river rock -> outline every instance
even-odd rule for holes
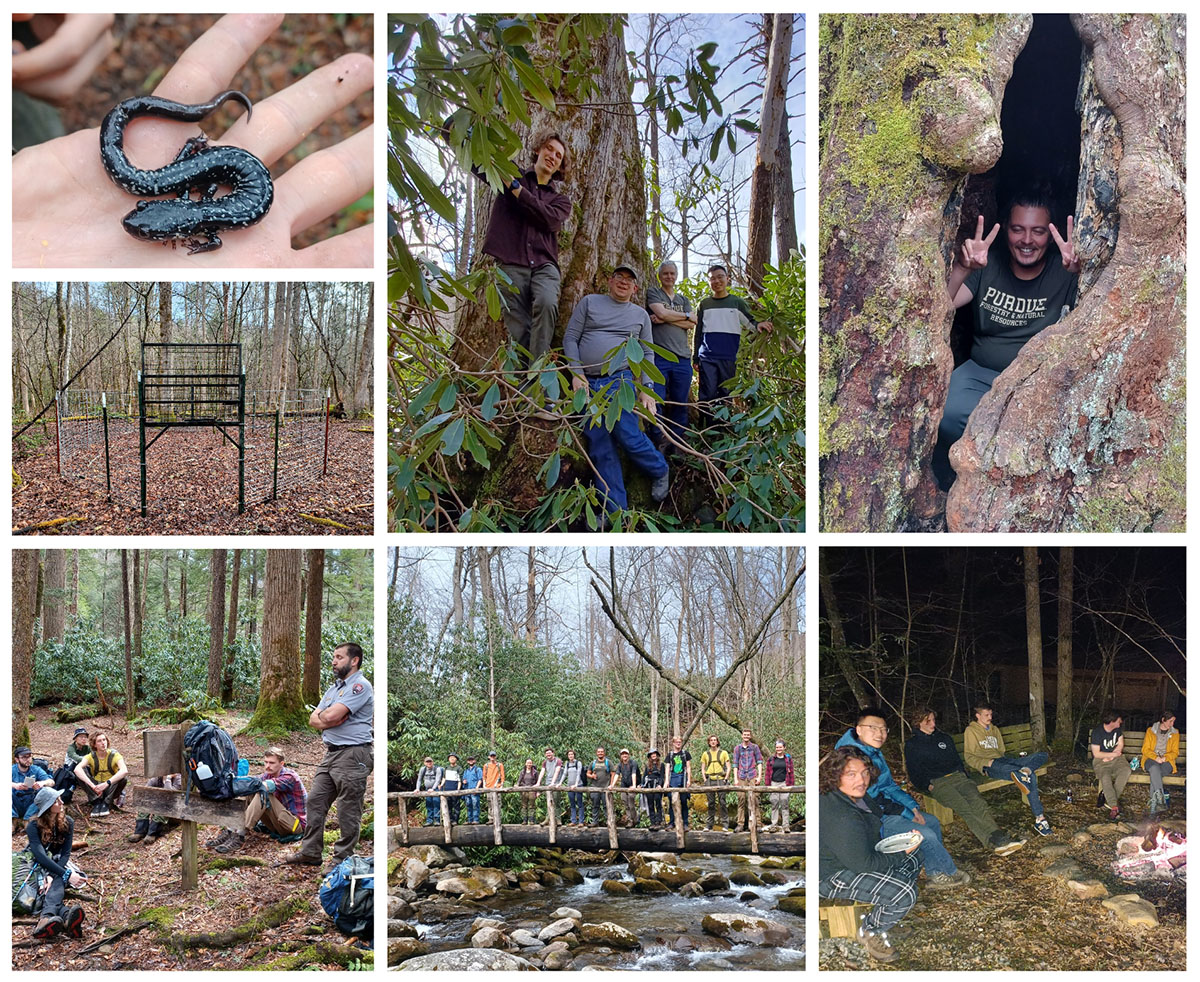
[[[1058,844],[1042,846],[1039,852],[1040,855],[1048,858],[1056,858],[1068,855],[1070,847],[1066,845]]]
[[[411,958],[425,955],[429,953],[429,945],[419,939],[407,937],[389,938],[387,949],[387,962],[389,966],[396,966]]]
[[[1082,879],[1085,873],[1072,859],[1064,858],[1053,863],[1042,872],[1043,876],[1064,881],[1072,879]]]
[[[779,910],[802,917],[806,916],[806,898],[804,894],[798,895],[790,895],[782,897],[778,900],[777,906]]]
[[[581,922],[581,918],[561,917],[541,929],[537,935],[539,940],[546,942],[576,930]]]
[[[411,904],[399,897],[389,894],[387,902],[388,919],[407,919],[415,915]]]
[[[728,881],[732,884],[746,886],[763,886],[763,879],[755,872],[747,870],[740,870],[731,874]]]
[[[559,874],[567,885],[579,885],[584,882],[584,878],[575,867],[563,867],[559,870]]]
[[[794,856],[786,858],[783,862],[783,867],[790,870],[799,869],[803,869],[805,865],[805,856]]]
[[[530,881],[519,883],[519,889],[524,893],[535,893],[544,891],[546,889],[540,882]]]
[[[412,857],[405,862],[403,871],[406,887],[411,890],[416,890],[430,878],[430,867],[420,859]]]
[[[509,947],[508,939],[498,927],[486,926],[476,931],[471,939],[472,948],[487,949],[501,949]]]
[[[525,929],[518,929],[511,932],[509,936],[510,941],[523,949],[540,949],[545,947],[544,942],[530,931]]]
[[[536,966],[527,959],[496,949],[456,949],[456,950],[437,952],[409,959],[400,966],[400,971],[453,971],[460,972],[491,971],[536,970]]]
[[[571,965],[573,961],[573,956],[569,951],[559,950],[546,954],[542,961],[544,969],[551,971],[560,971],[568,969]]]
[[[415,938],[419,936],[415,927],[403,920],[389,918],[387,922],[387,933],[389,938]]]
[[[1159,923],[1156,911],[1153,905],[1136,894],[1124,894],[1111,897],[1102,901],[1103,906],[1114,911],[1119,920],[1131,926],[1157,927]]]
[[[418,898],[416,891],[403,886],[389,886],[389,895],[410,904],[414,903]],[[403,869],[399,872],[403,875]]]
[[[636,878],[632,889],[635,894],[652,895],[665,894],[670,892],[670,888],[664,883],[657,879],[641,878]]]
[[[680,896],[691,898],[699,897],[704,895],[704,891],[698,882],[689,882],[680,887],[678,892]]]
[[[1080,899],[1106,898],[1109,894],[1103,883],[1095,879],[1081,880],[1071,879],[1067,881],[1068,888]]]
[[[710,872],[703,875],[697,882],[698,884],[705,893],[709,893],[728,890],[730,886],[730,881],[726,876],[718,872]]]
[[[554,911],[552,915],[555,919],[571,918],[577,921],[582,921],[582,913],[573,908],[563,906]]]
[[[663,883],[672,889],[677,889],[685,883],[697,881],[701,878],[701,874],[693,870],[658,861],[649,862],[645,867],[647,871],[644,875]]]
[[[561,887],[564,883],[563,877],[553,871],[547,870],[542,870],[540,878],[540,882],[547,887]]]
[[[417,922],[423,924],[434,924],[441,923],[450,918],[464,915],[470,912],[468,908],[444,898],[432,898],[419,904],[417,915]]]
[[[778,870],[784,868],[783,865],[782,860],[776,857],[769,857],[762,860],[760,868],[764,870]]]
[[[438,892],[452,894],[472,899],[481,899],[494,896],[499,888],[492,883],[475,876],[455,876],[442,880],[437,883],[435,888]]]
[[[790,882],[787,876],[780,872],[772,870],[761,874],[761,878],[764,884],[781,885]]]
[[[440,846],[434,845],[417,845],[409,847],[410,854],[431,869],[443,867],[454,864],[465,855],[460,850],[448,851]]]
[[[1071,845],[1076,848],[1082,848],[1094,841],[1093,836],[1085,831],[1079,831],[1072,836]]]
[[[641,947],[641,943],[633,933],[622,927],[612,922],[601,922],[599,923],[584,923],[581,927],[581,937],[586,942],[609,945],[615,948],[630,950]]]
[[[706,914],[702,920],[703,931],[738,943],[771,946],[784,944],[790,939],[791,931],[784,925],[763,917],[752,917],[737,913]]]
[[[631,885],[621,880],[611,879],[602,881],[601,890],[605,893],[619,896],[631,894]]]
[[[548,943],[541,953],[543,957],[557,951],[569,951],[571,946],[560,938]]]

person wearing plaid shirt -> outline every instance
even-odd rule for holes
[[[294,841],[302,836],[306,827],[307,792],[297,772],[284,766],[284,751],[277,747],[269,747],[264,756],[263,761],[265,770],[259,777],[267,796],[265,805],[262,794],[252,794],[248,800],[242,830],[226,830],[205,845],[219,853],[226,854],[237,851],[244,844],[247,830],[255,830],[260,823],[265,833],[280,841]]]
[[[755,786],[762,783],[762,771],[764,759],[761,749],[753,742],[751,729],[744,729],[742,733],[742,742],[734,747],[732,756],[734,773],[734,783],[738,786]],[[737,809],[736,828],[748,832],[750,817],[748,802],[749,793],[739,793],[737,797]]]

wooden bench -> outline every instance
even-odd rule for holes
[[[1179,753],[1175,763],[1177,769],[1176,773],[1163,777],[1163,785],[1174,786],[1186,786],[1185,765],[1186,735],[1180,732]],[[1127,761],[1131,761],[1134,756],[1141,756],[1141,750],[1145,736],[1145,731],[1126,731],[1123,755]],[[1133,771],[1129,779],[1130,783],[1149,784],[1151,779],[1144,769],[1144,763],[1140,763],[1138,770]]]
[[[854,938],[858,936],[858,929],[863,916],[871,910],[872,905],[858,901],[844,900],[821,899],[819,905],[820,937],[825,938],[837,938],[841,937]]]
[[[1035,749],[1029,722],[998,727],[1005,745],[1004,756],[1017,757],[1020,752],[1033,753]],[[1004,787],[1010,787],[1016,790],[1016,784],[1010,779],[996,779],[988,777],[966,764],[964,755],[965,735],[961,733],[952,736],[959,755],[963,759],[967,774],[974,782],[981,793]],[[922,794],[925,804],[925,810],[936,817],[943,826],[949,826],[954,820],[954,811],[940,803],[925,789],[912,789]],[[1039,777],[1046,774],[1051,762],[1035,771]]]

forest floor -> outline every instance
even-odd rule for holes
[[[969,873],[973,881],[965,887],[942,892],[926,891],[921,879],[918,903],[902,922],[912,934],[892,940],[900,957],[887,965],[871,960],[858,940],[823,938],[818,945],[820,970],[984,970],[1181,971],[1186,968],[1186,874],[1170,880],[1122,880],[1111,871],[1117,839],[1151,829],[1154,823],[1147,817],[1148,785],[1128,784],[1121,798],[1122,817],[1114,823],[1096,805],[1096,789],[1090,770],[1068,765],[1055,768],[1039,780],[1039,792],[1053,831],[1045,838],[1032,829],[1030,811],[1015,787],[990,791],[984,796],[1003,831],[1027,839],[1026,847],[1006,857],[997,857],[978,842],[963,822],[955,820],[944,832],[944,843],[958,865]],[[1086,878],[1101,881],[1110,895],[1137,894],[1154,906],[1160,925],[1152,929],[1125,925],[1097,899],[1078,899],[1060,879],[1047,878],[1047,868],[1065,858],[1075,862]],[[1170,812],[1156,817],[1157,824],[1184,832],[1186,806],[1184,788],[1172,788]],[[1080,775],[1083,779],[1068,783],[1068,774]],[[1070,786],[1074,801],[1065,801]]]
[[[29,726],[34,754],[60,765],[77,725],[109,733],[113,747],[124,755],[131,776],[126,808],[96,820],[82,813],[73,801],[69,811],[75,823],[73,858],[90,879],[85,891],[98,899],[81,901],[86,915],[83,940],[57,939],[42,943],[31,938],[31,923],[13,923],[13,968],[17,970],[152,970],[264,968],[287,951],[306,955],[298,967],[336,969],[342,965],[328,956],[334,945],[344,957],[350,940],[339,933],[321,907],[317,892],[321,877],[330,865],[329,842],[336,837],[336,806],[327,817],[324,867],[271,867],[295,849],[258,834],[248,836],[245,847],[230,856],[220,856],[202,846],[220,830],[213,826],[200,826],[200,889],[185,895],[181,890],[180,832],[175,828],[150,845],[128,843],[137,816],[136,785],[144,784],[141,727],[130,727],[122,716],[102,716],[65,725],[53,722],[54,707],[37,707]],[[170,943],[181,935],[226,931],[247,922],[267,908],[290,899],[297,901],[297,911],[276,927],[263,929],[244,942],[179,952]],[[280,743],[288,763],[309,787],[324,752],[319,734],[293,733]],[[219,719],[257,776],[267,739],[236,735],[250,717],[223,714]],[[102,937],[150,916],[156,925],[125,936],[86,955],[79,952]],[[355,852],[369,857],[373,852],[373,790],[368,782],[363,835]],[[13,836],[13,852],[26,847],[26,836]],[[258,860],[255,865],[226,865],[225,860]]]
[[[280,495],[272,502],[273,449],[261,429],[257,439],[248,434],[245,470],[245,512],[237,515],[238,467],[237,451],[216,432],[205,428],[172,429],[155,442],[147,454],[148,517],[141,519],[137,425],[124,422],[110,426],[109,458],[113,491],[111,500],[106,496],[104,444],[93,442],[89,449],[70,453],[60,477],[53,422],[29,431],[14,448],[13,532],[80,535],[225,534],[370,534],[373,527],[373,434],[370,420],[330,420],[328,471],[322,476],[323,426],[310,425],[309,446],[291,453],[291,464],[280,464]]]
[[[183,51],[220,18],[214,14],[141,14],[117,16],[118,46],[60,113],[66,132],[97,126],[118,101],[151,91]],[[253,103],[279,92],[314,70],[349,52],[373,53],[373,15],[309,14],[287,16],[282,25],[256,52],[234,77],[231,87],[244,91]],[[373,122],[373,96],[369,91],[329,117],[305,139],[271,167],[275,178],[318,149],[335,145]],[[341,232],[372,222],[373,196],[369,193],[348,209],[293,237],[294,248],[301,248]],[[215,125],[203,124],[206,132],[220,134],[241,111],[225,108],[213,114]]]

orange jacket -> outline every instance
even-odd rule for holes
[[[493,763],[489,761],[483,768],[483,787],[488,788],[499,788],[504,786],[505,774],[503,763]]]
[[[1166,749],[1163,755],[1165,759],[1171,766],[1173,774],[1178,771],[1176,760],[1179,754],[1180,736],[1178,730],[1173,730],[1167,741]],[[1145,760],[1153,760],[1157,743],[1157,726],[1146,730],[1141,752],[1142,762],[1141,766],[1145,770]]]

